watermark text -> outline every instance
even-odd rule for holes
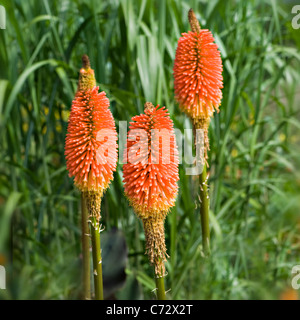
[[[4,7],[0,5],[0,29],[6,29],[6,11]]]

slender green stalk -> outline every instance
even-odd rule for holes
[[[201,200],[200,209],[201,222],[202,230],[202,240],[203,248],[205,255],[209,255],[210,253],[210,239],[209,218],[209,198],[207,180],[208,180],[207,173],[206,165],[204,165],[202,173],[199,175],[200,193],[200,202]]]
[[[166,300],[165,288],[164,283],[164,276],[158,276],[157,278],[156,276],[156,281],[157,295],[157,299],[160,300]]]
[[[90,271],[90,232],[88,222],[88,211],[86,205],[85,198],[83,194],[81,194],[81,200],[82,222],[82,245],[83,267],[83,297],[85,300],[89,300],[91,298],[90,294],[91,290]]]
[[[97,218],[92,218],[91,228],[92,242],[93,263],[93,267],[95,292],[95,300],[103,300],[103,288],[102,267],[101,247],[100,236],[100,227],[99,222],[95,219]]]
[[[202,239],[203,251],[206,256],[210,254],[210,240],[209,217],[209,198],[208,185],[207,166],[205,162],[203,165],[203,160],[197,159],[199,167],[203,167],[202,171],[199,175],[200,199],[200,214],[202,233]],[[199,156],[205,157],[206,150],[209,148],[208,133],[208,126],[203,125],[201,130],[203,130],[204,136],[197,135],[197,130],[194,124],[193,125],[194,141],[196,153],[200,152]],[[201,156],[201,150],[205,151]]]

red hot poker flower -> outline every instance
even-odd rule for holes
[[[179,180],[178,169],[179,160],[172,120],[170,118],[167,109],[163,108],[155,107],[150,103],[145,103],[145,113],[138,116],[133,117],[128,134],[127,147],[124,154],[127,162],[123,167],[123,172],[125,192],[138,217],[142,219],[145,232],[146,242],[146,253],[148,254],[150,262],[155,265],[155,271],[158,276],[163,276],[165,272],[164,262],[167,256],[166,252],[164,232],[164,220],[170,208],[175,205],[175,201],[178,189],[177,182]]]
[[[74,176],[75,185],[82,191],[96,191],[100,189],[106,189],[109,183],[113,178],[113,173],[116,169],[117,153],[117,134],[115,129],[115,125],[113,117],[109,109],[109,101],[104,92],[98,93],[98,86],[84,91],[79,91],[74,99],[69,120],[68,131],[66,142],[65,151],[67,163],[67,167],[70,176]],[[97,152],[104,142],[107,147],[107,161],[98,161]],[[99,141],[99,130],[105,129],[111,130],[112,136],[106,141]]]
[[[95,86],[94,72],[90,67],[88,59],[86,62],[84,55],[83,60],[84,66],[80,71],[80,77],[77,92],[73,101],[68,124],[68,131],[65,144],[65,152],[67,168],[69,172],[69,176],[74,176],[74,183],[82,192],[86,192],[91,200],[90,202],[98,202],[96,215],[100,218],[98,210],[103,193],[113,178],[113,173],[116,169],[117,157],[117,134],[113,117],[109,108],[109,101],[104,92],[98,93],[99,88]]]
[[[192,10],[189,13],[189,19],[193,32],[183,33],[178,42],[178,46],[176,52],[173,73],[174,71],[174,83],[175,97],[183,111],[185,112],[194,120],[201,118],[207,118],[213,115],[214,110],[219,111],[219,106],[221,102],[222,95],[221,88],[223,87],[222,68],[222,63],[219,50],[210,31],[206,29],[201,29],[199,24]]]
[[[157,212],[166,211],[174,205],[178,187],[176,182],[178,181],[178,167],[179,161],[172,121],[169,116],[167,109],[151,106],[152,104],[148,103],[145,109],[145,113],[132,118],[133,122],[130,123],[130,130],[128,134],[127,149],[125,154],[128,163],[123,166],[123,172],[125,187],[125,192],[140,217],[146,217]]]

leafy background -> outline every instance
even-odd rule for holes
[[[174,100],[172,71],[177,41],[181,33],[189,30],[187,15],[190,6],[194,9],[202,27],[211,30],[220,49],[224,66],[224,82],[223,97],[220,113],[215,115],[210,125],[210,180],[212,256],[204,259],[202,252],[197,181],[184,173],[190,165],[184,162],[180,166],[179,196],[165,223],[167,248],[170,256],[167,266],[166,286],[170,299],[280,299],[285,292],[296,295],[297,291],[291,292],[292,267],[300,263],[300,197],[299,146],[300,52],[300,29],[293,29],[291,9],[296,1],[251,1],[117,0],[108,1],[84,0],[26,0],[0,0],[6,11],[6,30],[0,30],[0,127],[1,134],[0,163],[0,264],[6,265],[8,289],[0,291],[1,299],[78,299],[80,292],[81,249],[80,234],[80,196],[66,170],[64,154],[64,143],[71,104],[76,88],[81,57],[85,52],[89,55],[100,89],[107,92],[117,127],[120,121],[130,121],[131,117],[142,112],[145,101],[167,106],[175,126],[182,131],[190,127],[189,121],[179,110]],[[114,179],[102,202],[103,224],[103,256],[106,297],[112,299],[153,299],[153,272],[144,253],[144,237],[141,223],[135,216],[123,194],[122,165],[118,164]]]

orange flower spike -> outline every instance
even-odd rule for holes
[[[217,46],[214,42],[214,38],[210,31],[206,29],[201,29],[198,21],[192,9],[190,9],[188,15],[189,20],[192,30],[187,33],[183,33],[181,38],[179,39],[175,57],[173,72],[174,78],[174,86],[175,98],[179,104],[180,108],[190,117],[193,123],[194,129],[204,129],[204,158],[207,164],[207,152],[209,149],[208,130],[210,119],[215,111],[219,112],[219,107],[221,103],[223,83],[222,70],[223,70],[221,57]]]
[[[165,107],[161,108],[153,106],[149,101],[145,106],[144,114],[133,117],[128,134],[127,147],[124,154],[127,162],[123,167],[123,172],[125,192],[138,217],[142,219],[146,238],[146,253],[148,254],[151,264],[155,264],[155,269],[156,275],[161,276],[165,274],[164,262],[168,256],[166,252],[164,232],[164,220],[170,208],[174,206],[178,189],[177,181],[179,180],[178,169],[179,160],[172,120],[170,119],[168,111]]]
[[[183,33],[178,42],[178,46],[176,52],[173,73],[174,71],[174,83],[175,97],[183,111],[187,113],[195,122],[197,119],[206,118],[212,116],[215,110],[219,111],[219,106],[221,102],[222,95],[221,88],[223,88],[222,63],[219,50],[210,31],[206,29],[201,29],[198,21],[192,9],[189,10],[189,20],[192,30],[187,33]]]
[[[99,87],[96,87],[94,72],[90,67],[90,63],[87,56],[82,56],[83,66],[80,71],[78,87],[72,106],[68,124],[68,131],[65,144],[65,152],[67,168],[70,177],[74,175],[74,184],[91,200],[87,202],[90,212],[94,210],[94,217],[96,214],[98,221],[100,218],[100,204],[102,196],[104,192],[113,178],[113,173],[116,169],[117,159],[117,134],[113,117],[109,108],[109,101],[104,92],[98,92]],[[106,152],[98,153],[105,147]],[[107,132],[105,134],[98,136],[102,132]],[[108,131],[101,131],[103,129]]]

